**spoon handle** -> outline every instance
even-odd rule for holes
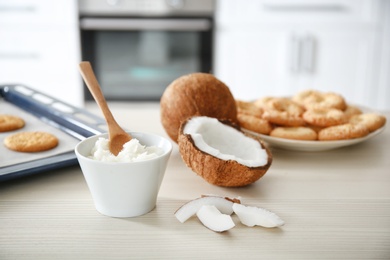
[[[99,106],[104,115],[105,118],[108,124],[115,125],[113,124],[118,125],[109,109],[106,101],[100,87],[91,65],[90,62],[84,61],[79,64],[80,70],[80,72],[85,82],[93,97]]]

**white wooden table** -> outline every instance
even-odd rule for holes
[[[11,181],[0,183],[0,259],[196,259],[390,259],[390,130],[388,126],[382,134],[362,144],[325,152],[295,152],[273,149],[274,161],[268,173],[254,184],[241,188],[224,188],[210,185],[187,168],[182,161],[175,144],[160,192],[157,206],[152,212],[137,218],[112,218],[101,215],[95,209],[81,170],[76,166]],[[237,226],[226,233],[216,233],[205,228],[195,217],[182,224],[173,215],[176,209],[189,200],[199,197],[202,194],[215,194],[242,198],[243,203],[266,208],[278,214],[286,223],[283,227],[274,229],[258,227],[250,228],[243,225],[233,216]],[[160,123],[158,103],[111,103],[110,107],[121,125],[131,130],[152,132],[167,136]],[[95,104],[88,104],[87,109],[101,116]],[[385,113],[389,121],[390,113]]]

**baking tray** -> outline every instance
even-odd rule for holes
[[[0,85],[0,101],[4,108],[3,110],[19,110],[19,114],[23,113],[36,121],[35,125],[41,124],[44,129],[51,129],[58,132],[69,140],[69,137],[75,143],[88,137],[97,134],[107,132],[106,124],[103,118],[98,117],[83,109],[76,107],[24,85]],[[7,164],[7,154],[16,153],[9,151],[3,152],[1,159],[3,164],[0,168],[0,181],[4,181],[25,176],[78,164],[76,156],[74,152],[74,146],[68,143],[68,147],[55,154],[48,152],[37,156],[31,153],[19,153],[19,159],[24,158],[22,162],[13,163]],[[10,113],[10,111],[0,111],[1,114]]]

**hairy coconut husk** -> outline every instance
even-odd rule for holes
[[[234,97],[227,86],[222,82],[212,75],[207,73],[195,73],[183,76],[175,80],[167,87],[162,96],[160,102],[160,111],[162,124],[169,137],[177,143],[178,139],[180,125],[188,118],[194,116],[204,116],[213,117],[219,119],[228,119],[237,123],[237,111]]]

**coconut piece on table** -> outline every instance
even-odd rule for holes
[[[232,199],[223,197],[206,195],[206,196],[192,200],[186,203],[179,208],[175,213],[175,217],[182,223],[183,223],[198,212],[201,207],[205,205],[212,205],[216,207],[220,211],[224,214],[229,215],[233,213],[232,207],[234,202],[236,203],[240,201],[237,199]]]
[[[241,202],[241,201],[240,197],[233,198],[221,196],[213,194],[203,194],[202,193],[201,198],[206,197],[216,197],[223,198],[229,201],[233,201],[231,202],[236,203],[240,204]]]
[[[243,204],[233,203],[233,210],[240,220],[242,224],[250,227],[257,226],[255,225],[270,228],[282,226],[285,222],[278,216],[274,213],[263,208],[241,205]]]
[[[212,205],[204,205],[196,212],[197,216],[204,226],[216,232],[223,232],[228,230],[234,227],[235,225],[230,215],[224,214],[219,211],[216,206]]]
[[[244,186],[254,182],[261,178],[267,171],[271,165],[272,161],[272,156],[270,150],[263,143],[261,139],[244,133],[237,128],[231,122],[218,120],[219,119],[203,116],[195,116],[184,122],[181,127],[178,140],[179,150],[183,160],[187,166],[210,183],[218,186],[233,187]]]

